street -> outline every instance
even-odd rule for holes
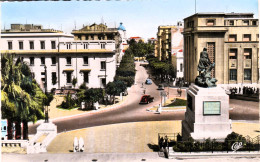
[[[90,113],[59,119],[53,121],[53,123],[57,125],[58,133],[72,130],[85,128],[90,127],[120,123],[134,122],[143,121],[152,121],[175,120],[184,120],[184,111],[174,112],[165,112],[160,114],[156,114],[146,111],[147,108],[152,107],[159,104],[161,100],[159,93],[155,84],[149,85],[144,84],[142,89],[142,83],[144,83],[148,76],[148,75],[144,67],[137,62],[136,65],[136,85],[132,86],[127,100],[118,108],[100,112]],[[259,120],[258,114],[259,111],[257,105],[259,104],[256,102],[245,101],[235,100],[230,100],[230,107],[235,108],[230,111],[230,118],[234,120]],[[146,90],[146,94],[149,94],[155,98],[153,102],[147,105],[139,105],[139,101],[143,93],[144,87]],[[29,134],[35,134],[38,124],[34,124],[29,127]],[[177,93],[175,89],[170,88],[170,96],[171,96]],[[182,93],[182,97],[185,97],[186,93]],[[167,91],[167,87],[165,90]],[[247,107],[244,106],[247,105]]]

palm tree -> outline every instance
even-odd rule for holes
[[[1,93],[2,99],[1,97],[2,105],[1,109],[2,113],[2,118],[6,118],[8,121],[8,139],[12,139],[12,126],[14,121],[16,124],[16,138],[21,137],[21,130],[20,123],[23,122],[23,135],[24,139],[28,139],[28,121],[36,122],[38,119],[42,119],[44,117],[43,110],[43,101],[46,96],[39,87],[39,86],[36,82],[32,77],[29,66],[22,61],[18,58],[14,64],[13,56],[9,54],[6,54],[1,57],[2,72],[1,79],[2,86],[1,89],[2,95]]]

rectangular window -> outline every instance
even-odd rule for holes
[[[249,24],[249,20],[243,20],[243,25],[248,26]]]
[[[30,65],[34,65],[34,57],[30,57]]]
[[[19,41],[19,49],[22,50],[23,50],[23,42],[21,41]]]
[[[55,85],[57,83],[57,79],[56,72],[52,72],[52,84]]]
[[[86,56],[83,57],[84,61],[84,65],[88,65],[88,57]]]
[[[106,85],[106,78],[101,78],[101,83],[104,88]]]
[[[237,35],[233,34],[231,35],[229,35],[229,37],[228,41],[231,42],[237,41]]]
[[[183,64],[180,64],[180,72],[182,72],[183,66]]]
[[[229,23],[230,26],[234,26],[234,20],[230,20]]]
[[[89,83],[89,74],[88,76],[89,72],[85,72],[83,73],[84,77],[83,75],[84,78],[83,79],[84,83]]]
[[[51,59],[52,61],[52,65],[56,65],[56,57],[52,57]]]
[[[101,70],[105,70],[106,68],[106,62],[105,61],[101,61]]]
[[[229,54],[229,59],[237,59],[237,49],[230,49]]]
[[[31,73],[32,78],[35,78],[35,74],[36,73],[32,72]]]
[[[244,59],[251,59],[252,55],[252,49],[250,48],[246,49],[244,49]]]
[[[67,49],[71,49],[71,44],[67,44]]]
[[[251,69],[244,69],[244,80],[251,80]]]
[[[40,43],[41,49],[45,49],[45,41],[40,41]]]
[[[228,80],[237,80],[237,69],[230,69],[230,79]]]
[[[51,41],[51,47],[52,49],[56,49],[56,42],[55,41]]]
[[[88,49],[88,44],[84,43],[83,45],[84,49]]]
[[[67,72],[67,77],[66,75],[67,83],[72,83],[72,72]]]
[[[243,41],[251,41],[251,34],[244,34],[243,37]]]
[[[253,20],[252,23],[253,26],[256,26],[257,25],[257,21],[255,20]]]
[[[8,50],[12,50],[12,42],[10,42],[12,41],[8,42]]]
[[[101,49],[105,49],[105,44],[103,42],[101,45]]]
[[[30,48],[31,50],[34,49],[34,42],[32,41],[29,42]]]
[[[67,65],[71,65],[71,57],[67,57],[66,59]]]
[[[214,26],[215,24],[215,20],[213,19],[208,19],[206,25],[209,26]]]
[[[45,65],[45,57],[41,57],[41,65]]]

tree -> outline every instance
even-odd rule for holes
[[[90,105],[92,108],[94,104],[94,103],[104,98],[104,90],[101,88],[93,88],[85,90],[84,94],[84,98],[83,101],[84,101]]]
[[[119,80],[114,80],[116,81],[110,82],[108,83],[106,89],[106,93],[110,95],[110,102],[113,102],[114,104],[115,100],[115,96],[120,94],[120,93],[125,91],[126,89],[126,85],[124,84],[125,83]],[[111,96],[113,96],[113,101],[111,101]]]
[[[2,118],[8,119],[8,139],[13,139],[12,127],[13,123],[16,123],[16,138],[21,138],[21,129],[20,124],[22,121],[24,126],[23,129],[23,135],[24,139],[28,139],[28,121],[32,121],[35,122],[39,119],[43,119],[44,116],[43,111],[43,101],[46,97],[46,96],[39,87],[39,86],[36,82],[32,77],[30,69],[19,57],[15,62],[12,54],[5,54],[1,56],[1,63],[2,69],[1,82],[2,84],[1,89],[1,93],[2,99],[1,97],[2,107],[1,105]]]

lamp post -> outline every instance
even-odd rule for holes
[[[45,108],[45,123],[48,123],[49,122],[48,111],[48,104],[47,106],[48,99],[46,100],[45,98],[45,106],[44,104]],[[44,84],[45,94],[47,97],[47,69],[46,65],[44,66],[45,72],[45,83]]]
[[[113,62],[114,60],[106,62],[108,61],[106,59],[105,64],[105,93],[106,97],[105,106],[107,106],[107,94],[106,89],[107,79],[106,81],[107,77],[107,73],[106,75],[107,68],[106,64],[109,63]]]

